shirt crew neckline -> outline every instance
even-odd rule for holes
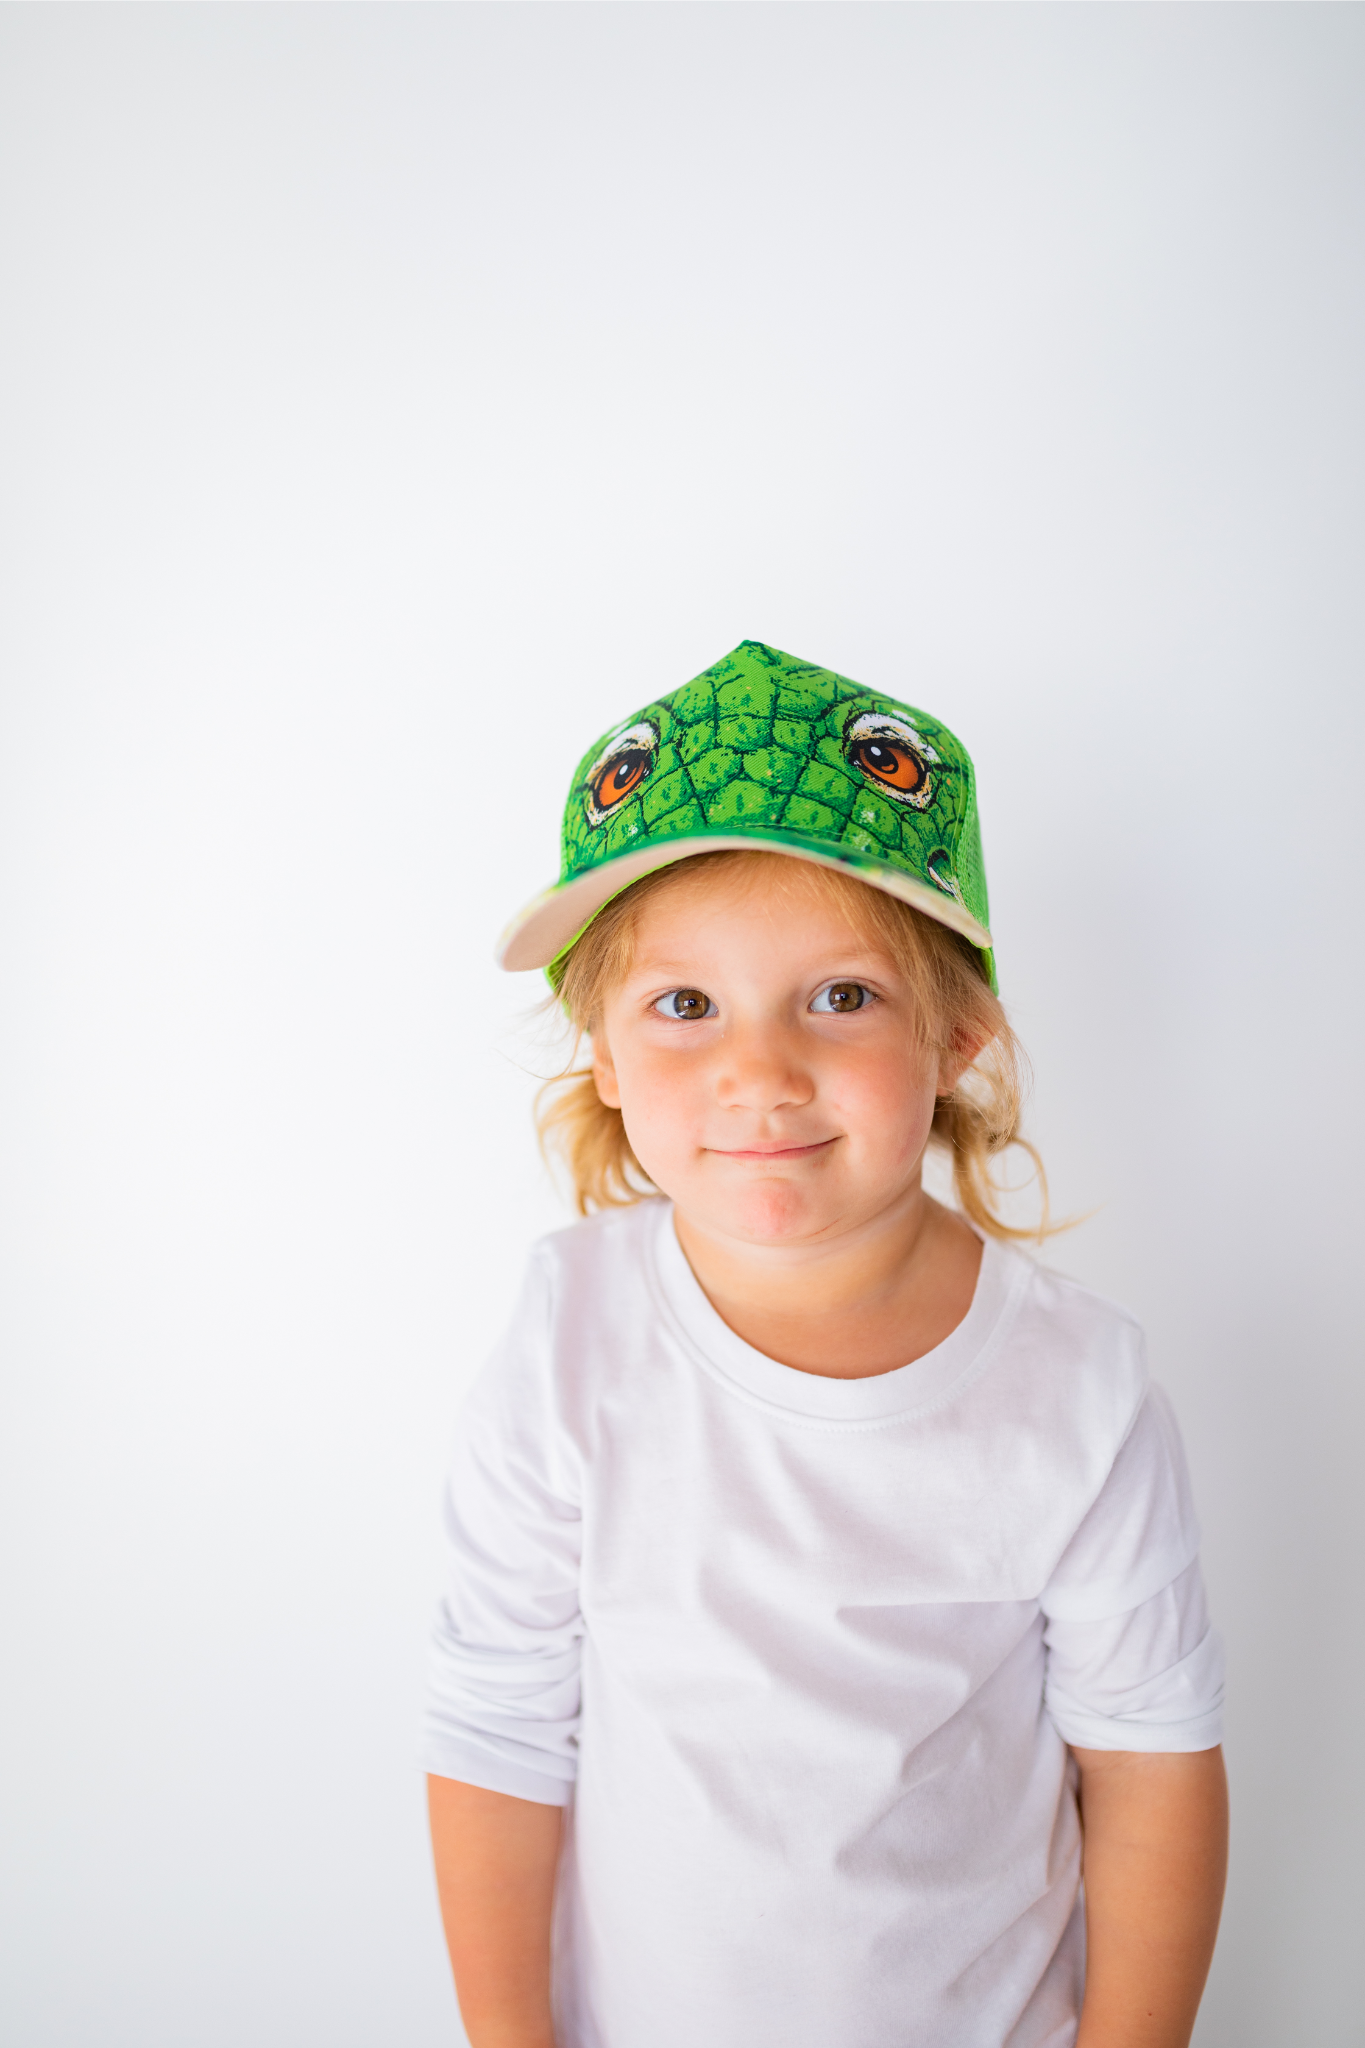
[[[705,1368],[723,1383],[773,1409],[827,1423],[863,1424],[911,1414],[938,1405],[957,1389],[996,1347],[1033,1272],[1031,1261],[985,1236],[979,1273],[968,1313],[946,1339],[916,1361],[881,1374],[850,1380],[827,1377],[788,1367],[758,1351],[729,1328],[707,1297],[686,1259],[675,1230],[673,1204],[660,1200],[650,1235],[649,1251],[658,1295]]]

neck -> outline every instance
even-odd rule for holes
[[[917,1181],[887,1212],[853,1226],[839,1236],[813,1243],[753,1244],[719,1236],[675,1210],[676,1234],[695,1276],[720,1316],[737,1335],[781,1364],[825,1376],[851,1378],[872,1376],[914,1361],[947,1338],[969,1309],[982,1254],[979,1241],[962,1219],[927,1196]]]

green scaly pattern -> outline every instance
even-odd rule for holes
[[[649,705],[601,738],[579,763],[564,820],[562,882],[639,848],[676,838],[731,835],[801,842],[856,867],[890,865],[962,903],[984,927],[989,921],[971,759],[952,733],[930,715],[864,689],[846,677],[754,641],[747,641],[681,688]],[[846,729],[864,711],[907,719],[938,758],[930,769],[931,795],[923,810],[890,798],[849,759]],[[606,815],[595,818],[589,776],[617,735],[644,721],[658,730],[658,751],[640,786]]]

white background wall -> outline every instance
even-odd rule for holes
[[[417,2048],[458,2038],[425,1861],[415,1742],[442,1455],[460,1388],[502,1319],[527,1240],[559,1216],[529,1138],[531,981],[499,978],[489,952],[504,917],[552,874],[562,788],[580,749],[607,723],[755,635],[935,710],[976,750],[1003,984],[1039,1070],[1034,1120],[1062,1207],[1099,1207],[1055,1261],[1138,1308],[1184,1420],[1205,1515],[1209,1581],[1230,1648],[1237,1858],[1200,2048],[1357,2045],[1360,1838],[1359,872],[1365,191],[1365,15],[1358,6],[5,7],[0,23],[3,328],[3,1198],[6,1886],[8,2048]]]

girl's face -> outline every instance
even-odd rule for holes
[[[607,1000],[594,1043],[594,1076],[603,1101],[621,1109],[631,1146],[645,1171],[688,1221],[711,1237],[776,1246],[826,1243],[876,1221],[916,1196],[937,1093],[951,1088],[964,1062],[943,1063],[917,1040],[909,987],[885,952],[851,924],[836,895],[795,862],[773,857],[718,876],[684,875],[647,898],[640,911],[632,970]]]

